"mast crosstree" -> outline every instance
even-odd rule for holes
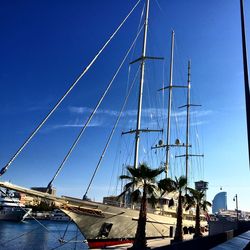
[[[151,148],[154,149],[166,147],[166,162],[165,164],[166,168],[165,170],[166,174],[166,178],[168,177],[169,165],[169,152],[171,147],[183,147],[187,148],[185,154],[176,156],[174,158],[185,157],[185,176],[188,181],[188,177],[189,159],[191,157],[204,157],[204,155],[202,154],[190,154],[189,151],[189,147],[191,147],[189,140],[190,117],[190,107],[195,106],[200,106],[202,105],[191,104],[190,101],[191,78],[191,62],[189,59],[188,64],[188,75],[187,86],[183,86],[173,85],[172,81],[173,77],[173,66],[174,44],[174,38],[175,34],[173,30],[172,34],[171,53],[170,74],[169,86],[163,88],[159,90],[162,90],[169,89],[168,108],[168,112],[167,133],[167,143],[163,145],[157,145]],[[170,141],[171,112],[172,104],[172,89],[174,88],[186,88],[187,90],[187,104],[180,107],[178,108],[182,108],[186,107],[186,113],[187,111],[186,120],[186,143],[180,144],[178,140],[175,144],[171,144]]]
[[[189,162],[189,158],[192,157],[204,157],[204,155],[202,154],[189,154],[189,147],[191,146],[189,142],[189,138],[190,120],[190,108],[193,107],[197,106],[201,106],[202,105],[192,104],[191,105],[190,100],[191,80],[191,60],[189,60],[188,63],[188,71],[187,90],[187,104],[180,107],[178,108],[182,108],[186,107],[186,114],[187,112],[186,119],[186,145],[185,143],[186,153],[183,155],[175,156],[176,158],[181,157],[185,157],[185,166],[186,164],[185,171],[185,176],[187,180],[187,186],[188,184],[188,176]]]
[[[135,130],[131,130],[127,132],[123,132],[122,135],[126,134],[135,133],[135,141],[134,162],[134,168],[138,168],[139,155],[140,135],[141,132],[163,132],[163,130],[153,130],[146,128],[148,129],[141,129],[141,119],[142,107],[143,93],[144,85],[145,65],[145,61],[148,59],[157,60],[161,60],[165,59],[162,57],[158,57],[146,56],[147,44],[148,25],[148,21],[149,11],[150,0],[146,0],[146,11],[145,15],[144,32],[143,41],[142,52],[142,56],[139,58],[131,62],[130,64],[133,64],[137,62],[141,62],[140,75],[140,80],[139,93],[138,100],[137,117],[136,128]]]
[[[166,144],[161,145],[157,145],[153,147],[150,148],[153,149],[161,148],[165,147],[166,149],[166,155],[165,170],[166,178],[168,177],[169,167],[169,162],[170,148],[173,147],[185,147],[185,145],[183,144],[171,144],[170,142],[171,122],[172,101],[172,94],[173,88],[186,88],[186,86],[177,85],[173,85],[173,76],[174,56],[174,49],[175,37],[175,33],[176,32],[172,31],[171,42],[171,53],[170,66],[170,70],[169,85],[166,87],[159,89],[159,91],[164,91],[165,89],[169,89],[168,104],[167,124],[167,133],[166,138],[167,136],[167,140]]]

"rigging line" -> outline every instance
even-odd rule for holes
[[[160,99],[160,98],[155,97],[157,98],[156,99],[157,107],[159,107],[157,110],[157,121],[158,127],[160,127],[165,128],[164,123],[163,113],[164,107],[164,98],[165,94],[164,92],[166,91],[162,91],[162,99],[163,97],[162,104]],[[164,88],[164,84],[165,70],[164,71],[165,67],[164,67],[165,65],[163,62],[162,67],[163,65],[162,72],[162,88]],[[162,123],[162,126],[160,126],[160,123]],[[165,63],[165,60],[164,61]]]
[[[165,14],[158,1],[156,0],[155,0],[159,9],[162,13],[164,16]]]
[[[151,225],[155,227],[155,226],[152,224],[155,222],[158,223],[156,222],[160,222],[155,219],[149,216],[147,217],[152,221],[154,221],[149,223],[151,224]],[[169,229],[169,226],[163,224],[162,226],[168,229]],[[157,232],[158,231],[162,236],[163,234],[156,228],[155,228]]]
[[[6,244],[18,239],[24,236],[33,232],[34,231],[35,231],[40,228],[39,226],[35,228],[27,232],[26,232],[14,237],[15,238],[12,238],[4,242],[0,242],[0,246],[3,246],[3,248]]]
[[[77,78],[70,87],[65,93],[59,100],[53,108],[47,115],[34,131],[31,134],[17,151],[12,157],[6,165],[2,168],[0,172],[0,176],[2,176],[8,169],[12,163],[22,151],[30,141],[37,133],[62,102],[80,80],[87,72],[97,59],[114,37],[121,28],[138,5],[141,0],[139,0],[131,10],[115,31],[106,42],[96,55],[88,65],[83,71]]]
[[[113,167],[116,166],[120,166],[120,168],[121,168],[123,164],[121,164],[121,151],[122,145],[121,147],[122,143],[122,135],[120,135],[116,148],[117,149],[116,151],[114,160],[112,166],[113,166],[112,171],[112,172],[109,184],[109,188],[107,194],[110,195],[111,183],[113,179],[113,175],[118,176],[118,173],[122,173],[123,175],[122,171],[120,171],[119,167],[117,168]],[[118,178],[116,178],[117,180],[116,187],[115,191],[116,189],[116,193],[117,195],[118,185]],[[115,169],[117,169],[117,171],[114,175]],[[114,191],[113,189],[113,193],[114,195]]]
[[[12,201],[14,203],[22,210],[26,212],[27,212],[25,209],[16,202],[14,201],[13,197],[12,197],[2,190],[0,190],[1,193],[5,195],[5,196],[10,198]],[[30,215],[39,225],[48,231],[49,231],[49,229],[36,219],[34,216]]]
[[[60,172],[62,168],[66,162],[72,152],[79,141],[86,128],[89,124],[93,117],[109,90],[121,69],[127,58],[137,39],[144,26],[142,26],[140,30],[136,36],[134,40],[118,68],[113,77],[109,83],[101,98],[99,100],[96,106],[90,115],[88,119],[82,128],[76,139],[68,152],[57,170],[56,173],[52,179],[49,183],[47,187],[47,189],[50,189],[52,185],[53,182]]]
[[[135,142],[130,140],[124,139],[123,142],[125,149],[122,155],[122,157],[124,160],[124,161],[127,165],[131,165],[130,162],[131,164],[132,158],[132,153],[133,149],[135,146]],[[131,122],[131,121],[132,120],[128,119],[129,115],[129,111],[127,114],[126,112],[125,118],[126,122],[123,124],[126,124],[127,127]],[[133,81],[135,81],[137,76],[138,76],[139,71],[140,67],[139,65],[138,68],[136,72],[135,77]],[[125,128],[124,126],[123,128]],[[126,153],[125,151],[126,149]]]
[[[76,228],[76,235],[75,246],[74,250],[76,250],[78,239],[78,230],[80,229]]]
[[[107,142],[104,148],[100,158],[99,159],[98,163],[92,176],[88,186],[85,193],[83,197],[83,199],[85,199],[87,198],[87,194],[95,176],[99,168],[103,158],[112,139],[115,131],[122,115],[125,107],[127,103],[128,99],[130,95],[135,82],[135,80],[137,76],[137,74],[136,75],[134,79],[134,80],[131,85],[127,95],[125,99],[122,107],[115,123],[110,134]],[[137,36],[138,38],[140,31]],[[138,69],[138,71],[137,73],[140,71]],[[127,54],[128,55],[129,51]],[[135,40],[136,42],[136,39]]]
[[[144,15],[145,9],[145,4],[144,2],[144,6],[143,6],[140,18],[139,24],[137,30],[138,33],[140,28],[141,27]],[[131,54],[131,62],[134,55],[136,47],[135,45]]]
[[[166,13],[165,11],[164,13],[164,10],[159,3],[159,1],[157,0],[154,1],[157,3],[157,7],[159,8],[160,12],[161,13],[163,17],[167,18],[168,21],[169,17]],[[174,30],[174,27],[171,27],[171,30]]]
[[[77,235],[71,238],[67,241],[61,242],[60,245],[57,246],[50,249],[52,250],[60,248],[69,243],[74,243],[73,239],[74,240],[77,239],[78,235],[79,235],[82,233],[80,232],[76,234]],[[84,240],[79,242],[84,243],[85,243]]]
[[[121,140],[120,138],[117,144],[117,147],[116,148],[120,150],[116,150],[115,156],[112,166],[113,166],[112,170],[112,172],[109,184],[108,193],[107,191],[108,196],[110,195],[111,191],[110,191],[111,189],[111,180],[113,180],[114,172],[115,172],[115,168],[114,166],[120,166],[121,164],[121,149],[120,151],[121,145]],[[118,183],[117,183],[116,182],[116,187],[115,189],[117,192],[118,188]],[[113,194],[114,192],[114,190],[112,190]],[[119,172],[121,173],[122,172],[118,171]],[[119,168],[117,169],[119,170]],[[118,182],[118,179],[117,181]]]
[[[13,203],[15,203],[19,208],[25,212],[28,212],[25,209],[16,202],[14,201],[13,197],[10,197],[12,196],[8,195],[8,193],[3,191],[3,190],[0,189],[0,192],[6,196],[7,197],[11,199]],[[38,228],[33,229],[26,233],[24,233],[3,243],[0,243],[1,246],[1,244],[5,244],[7,243],[15,240],[19,238],[20,238],[26,234],[31,233],[31,232],[36,230],[40,227],[36,227]],[[30,214],[29,216],[37,222],[40,226],[41,227],[45,229],[46,231],[51,232],[47,227],[40,222],[33,216]],[[58,238],[53,234],[53,236],[56,240]]]
[[[72,221],[72,219],[70,219],[67,224],[66,226],[66,230],[65,228],[62,238],[61,236],[60,239],[64,239],[68,230],[68,228],[69,226]]]
[[[137,30],[137,34],[139,33],[141,28],[140,28],[142,25],[143,15],[144,17],[145,3],[144,6],[142,9],[142,10],[141,14],[140,19]],[[127,83],[126,87],[127,87],[126,92],[127,94],[129,87],[127,86],[129,86],[131,71],[131,64],[129,64],[128,71]],[[131,54],[131,62],[133,57],[134,56],[136,44],[135,45]]]

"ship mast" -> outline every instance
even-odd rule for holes
[[[165,165],[166,179],[168,176],[169,164],[170,146],[169,148],[170,143],[171,121],[171,117],[172,99],[173,79],[173,71],[174,53],[174,43],[175,35],[174,31],[172,31],[171,48],[171,53],[170,68],[169,87],[168,106],[168,110],[167,127],[167,131],[166,154],[166,161]]]
[[[134,162],[134,168],[138,168],[139,156],[140,135],[141,132],[163,132],[163,130],[144,129],[141,129],[141,122],[142,104],[143,94],[144,80],[145,66],[145,62],[147,59],[154,60],[161,60],[165,59],[162,57],[158,57],[146,56],[147,42],[148,26],[149,6],[150,0],[146,0],[146,8],[144,28],[144,32],[142,48],[142,53],[141,57],[131,62],[130,64],[133,64],[140,61],[140,77],[139,94],[138,98],[137,117],[136,128],[135,130],[131,130],[127,132],[122,132],[122,135],[126,134],[135,133],[135,141]]]
[[[190,97],[191,79],[191,62],[189,59],[188,64],[188,72],[187,89],[187,101],[186,110],[187,113],[186,118],[186,146],[185,144],[186,150],[186,169],[185,174],[186,180],[188,177],[188,172],[189,154],[189,136],[190,118]]]
[[[185,177],[187,181],[187,187],[188,185],[188,178],[189,162],[189,158],[192,157],[204,157],[204,155],[202,154],[190,154],[189,151],[189,147],[191,147],[189,140],[189,138],[190,130],[189,132],[190,126],[190,107],[195,106],[200,106],[202,105],[192,104],[191,105],[190,100],[191,82],[191,60],[189,60],[188,63],[188,70],[187,89],[187,101],[186,105],[184,105],[178,108],[186,108],[186,142],[184,146],[185,146],[186,150],[185,154],[177,156],[175,156],[176,158],[181,157],[185,157]]]
[[[171,44],[171,51],[170,66],[170,70],[169,85],[166,87],[159,89],[162,90],[169,89],[168,102],[168,110],[167,123],[167,127],[166,144],[159,144],[153,147],[150,148],[152,149],[156,149],[165,147],[166,149],[166,155],[165,170],[166,178],[168,178],[169,167],[170,163],[170,148],[173,147],[183,147],[186,145],[178,143],[173,144],[172,145],[170,141],[171,137],[170,135],[171,133],[171,120],[172,102],[172,98],[173,88],[186,88],[186,86],[173,85],[173,76],[174,56],[174,49],[175,37],[175,33],[176,32],[172,31]],[[175,141],[178,142],[178,141],[179,140]]]
[[[142,51],[141,62],[140,81],[140,87],[139,91],[138,104],[137,121],[135,135],[135,143],[134,162],[134,168],[137,168],[138,166],[138,156],[139,152],[140,136],[141,119],[142,103],[143,90],[144,82],[145,62],[146,53],[147,43],[148,24],[149,6],[149,0],[147,0],[146,3],[145,23],[144,28],[144,33]]]

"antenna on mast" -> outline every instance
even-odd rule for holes
[[[172,94],[173,88],[186,88],[186,86],[183,86],[173,85],[173,76],[174,56],[174,49],[175,37],[175,33],[176,32],[172,31],[171,46],[171,54],[170,65],[170,69],[169,86],[159,89],[159,91],[167,89],[169,89],[168,101],[168,105],[167,124],[167,133],[166,137],[167,139],[166,144],[160,143],[157,145],[153,147],[150,148],[153,149],[161,148],[165,147],[166,149],[166,155],[165,170],[166,178],[168,177],[170,157],[170,148],[173,147],[184,147],[184,144],[180,144],[178,138],[175,143],[176,144],[171,144],[170,142],[171,122],[172,101]]]
[[[189,154],[189,147],[191,147],[191,145],[189,145],[189,140],[190,116],[190,107],[195,106],[200,106],[202,105],[191,104],[190,101],[191,80],[191,60],[189,60],[188,63],[188,71],[187,90],[187,104],[180,107],[178,108],[182,108],[186,107],[186,114],[187,112],[186,119],[186,143],[185,145],[186,149],[186,153],[182,155],[176,156],[175,156],[176,158],[181,157],[185,157],[186,161],[185,162],[186,167],[185,170],[185,176],[187,180],[187,187],[188,185],[188,179],[189,161],[189,157],[204,157],[204,155],[202,154]]]

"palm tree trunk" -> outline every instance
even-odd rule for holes
[[[182,194],[180,190],[179,195],[178,201],[177,216],[177,223],[175,233],[174,241],[183,241],[183,237],[182,224],[182,216],[183,212],[182,203]]]
[[[201,237],[202,235],[200,225],[200,207],[198,203],[196,206],[196,218],[195,227],[195,231],[194,238]]]
[[[147,200],[146,189],[144,186],[143,190],[143,194],[141,203],[139,216],[137,228],[135,239],[134,243],[131,249],[142,250],[147,249],[146,232],[146,225],[147,207]]]

